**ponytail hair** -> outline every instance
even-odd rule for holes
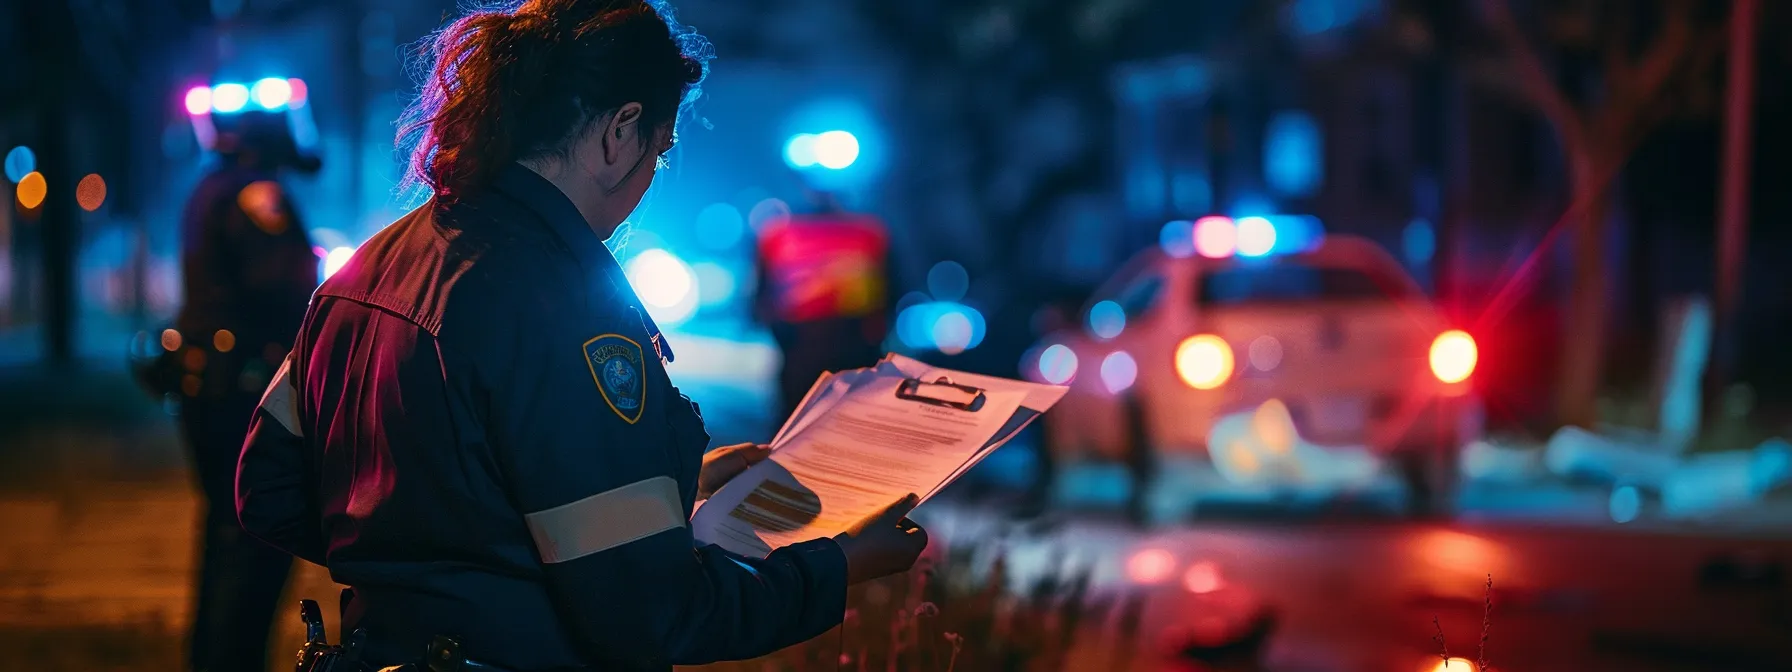
[[[399,122],[398,146],[410,148],[409,166],[401,190],[430,190],[440,200],[449,201],[488,184],[499,169],[513,161],[567,155],[598,119],[631,101],[642,104],[643,142],[655,131],[675,124],[681,111],[699,95],[698,85],[706,74],[711,48],[702,37],[678,25],[661,0],[527,0],[513,9],[478,10],[446,26],[420,49],[421,93]]]

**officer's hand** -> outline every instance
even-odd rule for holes
[[[705,454],[703,460],[698,479],[697,499],[707,499],[732,479],[752,466],[764,460],[771,452],[770,446],[746,443],[718,448]]]
[[[908,571],[928,544],[928,532],[904,516],[918,504],[918,496],[911,494],[862,520],[846,532],[834,537],[847,559],[849,585]]]

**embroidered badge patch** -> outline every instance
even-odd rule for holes
[[[585,357],[601,395],[616,414],[632,425],[641,418],[644,408],[643,349],[636,341],[617,334],[604,334],[586,341],[583,346]]]

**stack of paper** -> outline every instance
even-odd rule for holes
[[[774,438],[771,457],[732,480],[699,508],[691,520],[696,539],[745,555],[763,557],[776,548],[837,534],[911,492],[929,499],[1007,441],[1063,397],[1068,388],[979,375],[934,367],[900,355],[890,355],[874,367],[822,375]]]

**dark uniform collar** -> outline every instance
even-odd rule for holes
[[[521,164],[511,163],[500,170],[493,181],[493,189],[518,201],[535,213],[573,252],[587,277],[602,277],[614,286],[617,296],[622,297],[639,316],[659,356],[666,362],[673,362],[673,353],[662,333],[644,308],[614,256],[570,200],[556,185]]]

